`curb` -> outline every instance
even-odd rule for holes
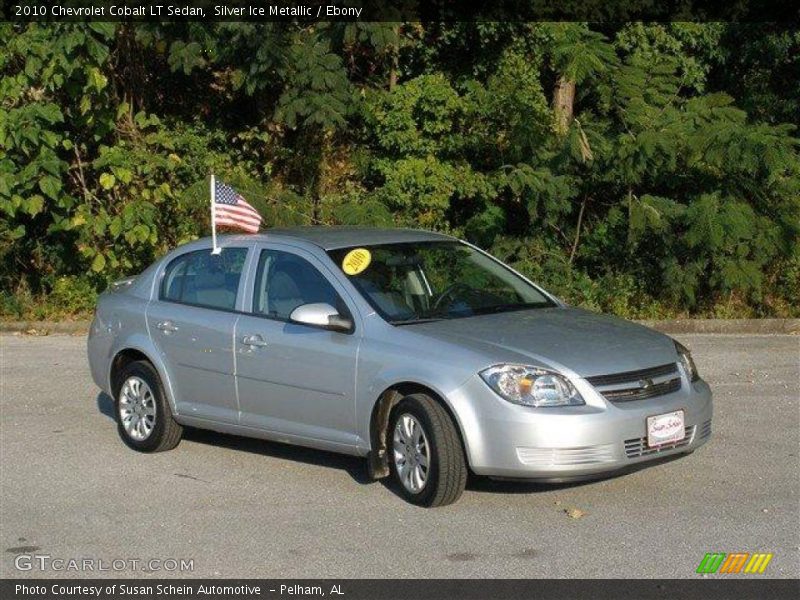
[[[0,333],[5,333],[35,335],[63,334],[76,335],[89,333],[90,321],[85,321],[63,321],[59,322],[47,321],[0,321]]]
[[[634,321],[664,333],[677,334],[769,334],[800,335],[800,319],[796,318],[775,319],[685,319],[663,320],[640,320]],[[76,335],[87,334],[91,321],[65,321],[61,322],[41,321],[0,321],[0,333],[39,335],[59,334]]]
[[[764,319],[684,319],[662,320],[640,320],[636,322],[665,333],[708,334],[773,334],[796,335],[800,334],[800,319],[794,318],[768,318]]]

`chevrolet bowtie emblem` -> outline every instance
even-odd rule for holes
[[[649,379],[642,379],[638,381],[638,384],[641,389],[646,389],[652,386],[653,384],[653,380],[648,378]]]

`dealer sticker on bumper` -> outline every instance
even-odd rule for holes
[[[677,442],[685,438],[684,413],[683,409],[669,413],[648,417],[646,421],[647,425],[647,441],[648,447],[656,447]]]

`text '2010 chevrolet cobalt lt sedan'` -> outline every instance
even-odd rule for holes
[[[571,308],[481,250],[446,235],[412,230],[309,228],[221,238],[221,252],[212,254],[210,239],[181,246],[136,277],[114,284],[99,300],[87,347],[94,381],[114,398],[119,431],[128,446],[145,452],[176,447],[186,425],[367,457],[370,473],[376,478],[392,475],[405,498],[420,505],[437,506],[454,502],[464,489],[468,471],[495,477],[559,482],[594,477],[665,456],[690,452],[710,439],[712,411],[711,391],[699,375],[688,350],[667,336],[624,320]]]

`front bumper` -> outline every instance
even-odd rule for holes
[[[680,391],[654,398],[620,403],[608,402],[584,380],[576,383],[586,402],[586,406],[555,408],[533,408],[514,405],[497,396],[477,375],[448,397],[461,428],[470,467],[477,474],[497,477],[549,481],[565,481],[590,478],[617,471],[633,468],[649,461],[693,451],[711,438],[712,396],[709,386],[703,381],[689,382],[683,375]],[[650,416],[676,411],[684,410],[686,434],[684,440],[655,449],[647,447],[646,419]]]

